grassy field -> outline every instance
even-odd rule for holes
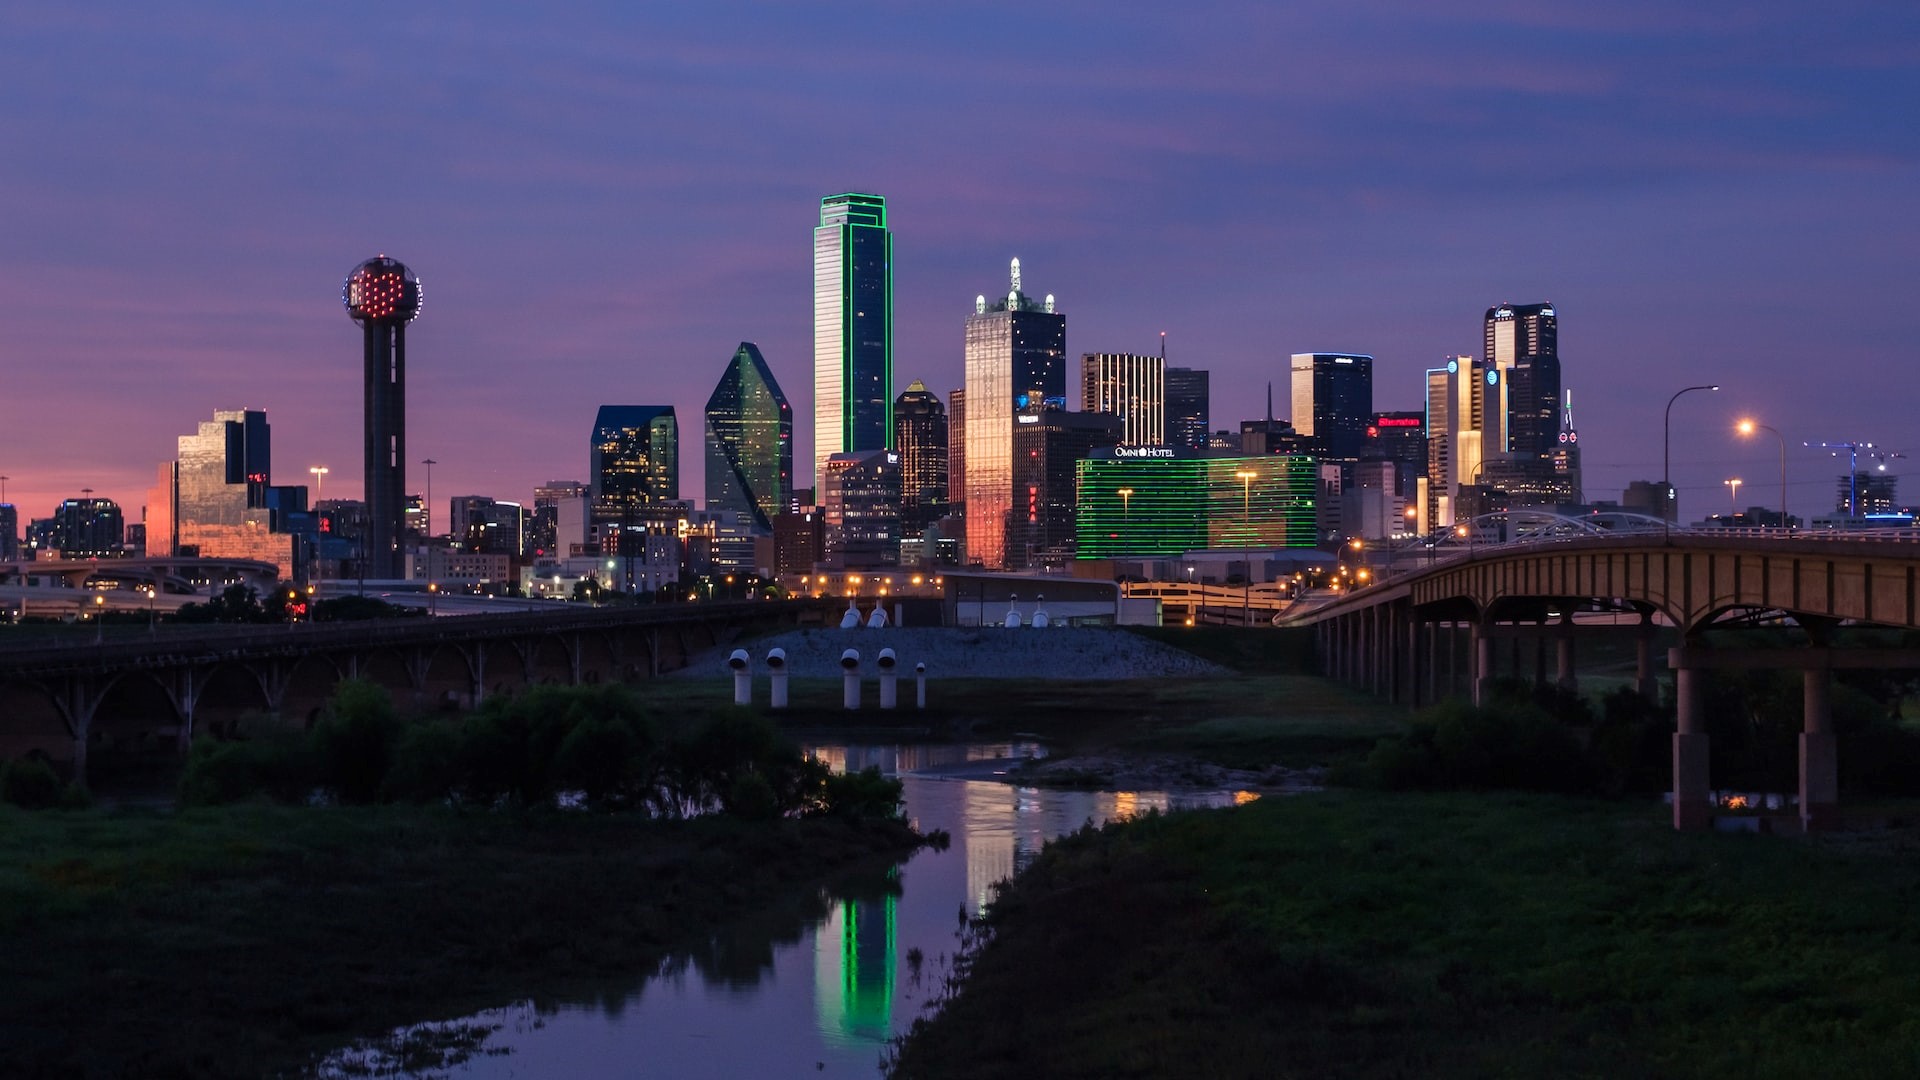
[[[709,939],[715,929],[746,913],[786,915],[796,931],[821,912],[823,888],[870,890],[914,842],[901,826],[821,820],[752,825],[718,818],[672,825],[612,815],[455,813],[437,809],[240,807],[169,814],[0,811],[0,1075],[18,1076],[260,1077],[299,1068],[321,1052],[404,1023],[457,1016],[522,995],[528,985],[578,980],[585,996],[628,989],[665,957]]]
[[[1345,792],[1267,800],[1235,809],[1145,819],[1056,842],[993,906],[987,942],[944,1011],[905,1041],[893,1077],[1076,1077],[1891,1077],[1920,1075],[1920,937],[1912,932],[1912,906],[1920,891],[1920,839],[1910,832],[1843,835],[1804,840],[1671,832],[1661,806],[1494,794],[1395,796]]]

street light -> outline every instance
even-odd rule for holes
[[[1243,625],[1251,625],[1250,607],[1251,558],[1252,523],[1250,509],[1250,486],[1257,473],[1251,470],[1237,470],[1235,475],[1243,481],[1243,515],[1245,519],[1244,550],[1245,574],[1243,578]]]
[[[1134,489],[1130,487],[1123,487],[1116,489],[1116,493],[1123,499],[1123,515],[1128,522],[1130,522],[1130,497],[1134,493]]]
[[[1663,486],[1669,505],[1662,508],[1663,535],[1670,537],[1671,521],[1678,508],[1673,505],[1675,498],[1670,471],[1670,444],[1671,412],[1674,402],[1685,393],[1702,390],[1717,391],[1721,388],[1716,384],[1702,384],[1683,388],[1672,395],[1666,405],[1663,423]]]
[[[1737,503],[1737,489],[1744,481],[1737,477],[1728,479],[1723,482],[1730,488],[1730,512],[1729,525],[1733,524],[1731,519],[1738,516]]]
[[[433,575],[431,516],[432,500],[432,470],[437,461],[429,457],[422,462],[426,469],[426,488],[424,536],[424,552],[426,559],[426,569],[430,593],[432,593]]]
[[[1779,443],[1779,468],[1781,523],[1782,528],[1787,528],[1789,524],[1786,496],[1787,492],[1785,452],[1786,447],[1783,435],[1773,427],[1758,423],[1748,418],[1740,420],[1737,429],[1743,437],[1750,436],[1758,429],[1773,434]]]
[[[308,471],[315,479],[315,495],[312,508],[314,517],[315,539],[315,555],[314,559],[316,576],[323,576],[324,562],[319,550],[321,541],[320,516],[320,504],[322,497],[324,478],[330,471],[326,466],[312,466]]]

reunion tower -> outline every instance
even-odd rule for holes
[[[368,519],[363,534],[365,577],[399,579],[404,571],[402,550],[405,480],[405,326],[418,316],[421,306],[421,284],[413,272],[403,264],[382,254],[360,264],[344,281],[342,299],[350,317],[364,328],[364,494]]]

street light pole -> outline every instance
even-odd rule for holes
[[[431,514],[432,506],[432,470],[437,461],[429,457],[422,462],[426,469],[426,488],[424,538],[423,544],[430,597],[430,607],[434,607],[437,614],[437,597],[433,597],[432,548]]]
[[[1243,482],[1243,513],[1245,532],[1243,536],[1243,557],[1245,572],[1243,579],[1243,624],[1250,624],[1251,547],[1254,536],[1254,529],[1250,507],[1250,492],[1251,482],[1258,474],[1251,470],[1239,470],[1236,474]]]
[[[1671,412],[1674,402],[1685,393],[1702,390],[1717,391],[1721,388],[1716,384],[1702,384],[1683,388],[1672,395],[1666,406],[1663,422],[1663,488],[1669,505],[1662,508],[1663,534],[1670,539],[1672,517],[1677,511],[1674,488],[1671,481],[1670,458],[1670,442]]]
[[[1738,516],[1737,503],[1737,489],[1744,481],[1739,478],[1730,478],[1723,482],[1730,488],[1730,510],[1729,523],[1730,527],[1733,518]]]
[[[1750,419],[1743,419],[1737,427],[1742,436],[1748,436],[1757,430],[1767,431],[1777,439],[1779,444],[1779,469],[1781,526],[1784,530],[1789,527],[1790,520],[1787,509],[1787,495],[1785,445],[1784,436],[1776,429],[1770,426],[1758,423]]]
[[[315,542],[315,577],[324,577],[324,560],[320,553],[321,537],[320,521],[321,515],[320,505],[322,498],[324,478],[330,471],[326,466],[312,466],[308,471],[315,479],[315,495],[312,507]]]

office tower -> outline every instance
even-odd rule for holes
[[[1062,566],[1074,557],[1077,465],[1098,450],[1111,448],[1125,441],[1123,419],[1109,412],[1074,412],[1044,407],[1023,409],[1018,416],[1012,439],[1014,507],[1007,517],[1005,545],[1008,569],[1025,569]]]
[[[14,504],[0,502],[0,561],[10,561],[19,558],[18,512]]]
[[[1429,499],[1428,519],[1431,528],[1453,524],[1461,487],[1480,482],[1483,465],[1498,455],[1506,443],[1506,387],[1501,372],[1490,363],[1463,356],[1449,358],[1444,367],[1427,371],[1427,415]]]
[[[1426,476],[1428,447],[1424,413],[1419,411],[1398,411],[1394,412],[1376,412],[1365,430],[1366,440],[1359,456],[1362,462],[1390,461],[1396,464],[1394,493],[1412,500],[1417,481]]]
[[[500,501],[488,496],[470,495],[452,497],[449,502],[448,535],[466,552],[518,556],[526,554],[527,514],[520,503]]]
[[[742,341],[705,405],[706,441],[705,497],[707,511],[739,514],[755,534],[771,534],[771,519],[780,512],[792,490],[792,415],[789,404],[756,345]]]
[[[1487,309],[1484,319],[1485,360],[1508,382],[1509,440],[1505,450],[1511,452],[1525,469],[1543,473],[1548,471],[1560,428],[1561,370],[1557,350],[1557,316],[1551,303],[1527,305],[1501,305]]]
[[[405,327],[420,314],[422,299],[421,281],[406,265],[381,254],[360,264],[344,281],[342,299],[350,318],[362,325],[364,341],[364,490],[368,519],[362,538],[365,577],[395,579],[403,575],[402,544],[406,462],[405,429]]]
[[[1076,559],[1103,559],[1136,556],[1174,556],[1200,549],[1315,547],[1318,467],[1311,458],[1297,455],[1221,456],[1174,447],[1139,448],[1126,446],[1096,450],[1077,464]]]
[[[1315,440],[1326,458],[1344,461],[1356,460],[1365,442],[1365,429],[1373,417],[1371,368],[1374,358],[1364,354],[1324,353],[1299,353],[1291,356],[1291,422],[1298,434]]]
[[[1584,501],[1579,438],[1573,415],[1571,388],[1563,388],[1560,423],[1556,449],[1551,456],[1551,464],[1556,483],[1567,491],[1569,502],[1578,503]]]
[[[899,562],[899,514],[901,479],[899,455],[891,450],[831,455],[824,465],[821,505],[824,522],[823,564],[834,569],[897,566]]]
[[[814,239],[815,420],[814,425],[814,478],[817,485],[826,458],[832,454],[890,448],[893,363],[891,245],[884,198],[868,194],[848,193],[824,197]]]
[[[1849,517],[1857,518],[1890,515],[1896,512],[1897,476],[1882,472],[1859,471],[1840,475],[1837,481],[1835,513]]]
[[[590,443],[590,480],[594,520],[601,523],[632,522],[647,506],[678,501],[678,421],[672,406],[622,406],[604,405],[599,408]]]
[[[1019,259],[1011,263],[1011,286],[1005,298],[991,301],[979,295],[965,328],[966,445],[965,449],[968,557],[988,567],[1007,567],[1006,521],[1013,509],[1012,442],[1016,411],[1048,404],[1065,408],[1065,322],[1050,294],[1041,303],[1022,292]]]
[[[1166,443],[1166,371],[1163,357],[1131,354],[1084,354],[1081,358],[1081,410],[1087,412],[1109,413],[1122,419],[1122,442],[1129,445],[1162,445]]]
[[[919,380],[914,380],[895,402],[895,446],[900,456],[902,493],[900,524],[903,536],[915,537],[948,512],[948,468],[949,423],[946,410],[938,398]]]
[[[45,544],[67,558],[113,557],[122,553],[124,540],[124,521],[121,508],[111,499],[91,497],[90,488],[80,499],[66,499],[59,505],[46,529]]]
[[[278,499],[271,483],[271,431],[264,412],[252,410],[215,411],[211,420],[198,423],[196,434],[178,436],[176,460],[160,465],[160,482],[148,496],[148,555],[253,559],[277,564],[289,579],[300,569],[296,539],[281,529],[276,511],[305,510],[304,488],[294,497],[282,490]]]
[[[587,498],[591,492],[587,484],[577,481],[551,480],[535,488],[529,546],[533,554],[540,555],[562,554],[558,547],[559,506],[566,500]]]
[[[1165,439],[1167,444],[1198,451],[1208,449],[1210,425],[1210,376],[1208,370],[1172,367],[1165,369]]]
[[[966,489],[966,412],[964,388],[956,388],[949,393],[948,487],[947,492],[950,513],[964,520],[966,509],[965,493]]]

